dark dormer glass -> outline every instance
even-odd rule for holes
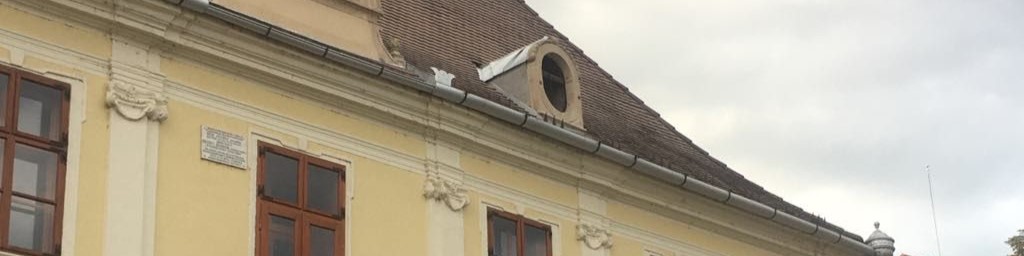
[[[542,63],[542,81],[545,93],[550,103],[558,110],[562,112],[566,111],[567,106],[566,87],[565,74],[556,59],[557,57],[550,54],[544,57]]]

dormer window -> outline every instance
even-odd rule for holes
[[[544,56],[542,63],[542,78],[545,93],[551,105],[561,112],[565,112],[567,104],[566,99],[565,76],[559,64],[555,59],[559,57],[553,54],[549,54]]]
[[[578,73],[575,63],[567,52],[554,40],[547,37],[525,46],[485,65],[478,70],[481,80],[498,88],[516,104],[534,114],[559,125],[584,130]]]

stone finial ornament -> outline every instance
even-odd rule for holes
[[[606,229],[590,224],[579,224],[577,227],[577,240],[582,241],[590,248],[594,250],[605,249],[609,249],[613,246],[612,239],[612,234]]]
[[[428,172],[426,182],[424,186],[424,196],[425,198],[443,202],[453,211],[459,211],[467,205],[469,200],[465,190],[462,185],[443,178],[438,174],[434,172]]]
[[[383,46],[385,49],[387,55],[385,59],[387,61],[394,65],[405,68],[406,62],[400,50],[401,46],[400,40],[397,38],[390,38],[383,41]]]
[[[167,102],[166,97],[159,93],[139,90],[137,87],[125,84],[119,81],[114,81],[108,86],[108,90],[106,96],[106,104],[109,108],[113,108],[123,117],[129,120],[136,121],[146,117],[150,120],[159,121],[163,121],[167,119],[168,115]]]
[[[391,56],[395,58],[401,58],[403,57],[399,49],[400,49],[401,45],[400,40],[397,38],[389,38],[391,39],[385,41],[385,46]]]
[[[868,238],[866,242],[875,252],[875,256],[893,256],[895,250],[894,243],[894,239],[883,232],[879,230],[880,224],[879,222],[875,222],[874,225],[876,229]]]

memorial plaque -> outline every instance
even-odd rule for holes
[[[206,126],[201,126],[201,158],[210,161],[242,169],[247,169],[247,147],[244,136],[227,132]]]

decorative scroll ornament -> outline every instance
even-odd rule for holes
[[[424,186],[424,197],[438,201],[442,201],[453,211],[459,211],[467,205],[469,200],[465,190],[461,185],[452,181],[441,178],[440,175],[433,172],[428,172],[426,182]]]
[[[108,90],[106,96],[106,103],[109,108],[113,108],[122,116],[127,119],[135,121],[140,120],[145,117],[155,121],[162,121],[166,120],[168,116],[167,101],[165,96],[154,92],[149,92],[140,90],[133,86],[127,85],[119,81],[114,81],[108,86]]]
[[[613,246],[612,239],[612,234],[606,229],[594,225],[586,224],[579,224],[577,227],[577,240],[583,241],[588,247],[594,250],[609,249]]]

